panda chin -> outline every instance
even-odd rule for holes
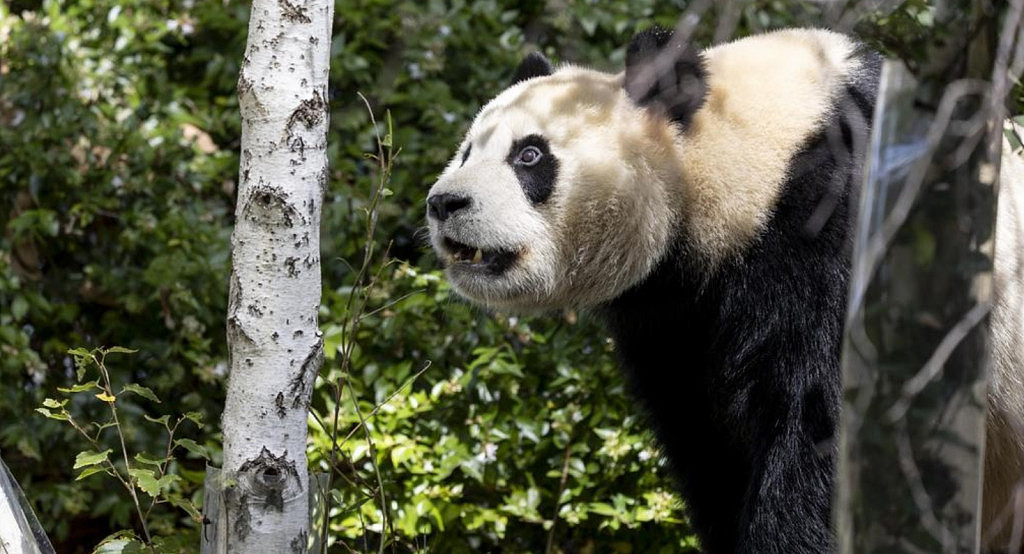
[[[445,237],[442,241],[444,249],[444,258],[449,271],[467,271],[476,274],[484,273],[494,276],[500,276],[507,272],[519,257],[517,253],[507,250],[492,250],[475,247]]]

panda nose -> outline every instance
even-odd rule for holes
[[[428,215],[440,221],[445,221],[449,216],[458,211],[471,205],[471,198],[448,193],[446,193],[429,196],[427,200],[428,208]]]

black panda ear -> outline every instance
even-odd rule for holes
[[[692,45],[684,44],[673,39],[673,31],[658,26],[635,35],[627,48],[624,86],[629,97],[640,106],[654,109],[662,113],[685,129],[703,103],[707,92],[707,72],[702,55]]]
[[[545,56],[539,52],[533,52],[526,56],[515,71],[509,85],[511,86],[523,81],[536,77],[551,75],[553,72],[553,66]]]

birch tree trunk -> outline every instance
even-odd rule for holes
[[[241,155],[227,329],[230,374],[223,420],[223,472],[225,484],[217,529],[221,553],[306,552],[309,537],[308,474],[306,453],[307,412],[314,380],[323,361],[322,336],[316,324],[321,295],[319,252],[320,210],[327,177],[326,134],[328,124],[327,93],[333,0],[253,0],[247,44],[238,83],[242,128]]]

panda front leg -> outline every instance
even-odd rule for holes
[[[833,536],[830,530],[831,485],[834,472],[835,450],[832,441],[814,442],[803,421],[803,414],[797,413],[783,421],[778,421],[762,436],[753,455],[753,469],[747,491],[741,521],[737,552],[747,554],[824,554],[832,551]]]

